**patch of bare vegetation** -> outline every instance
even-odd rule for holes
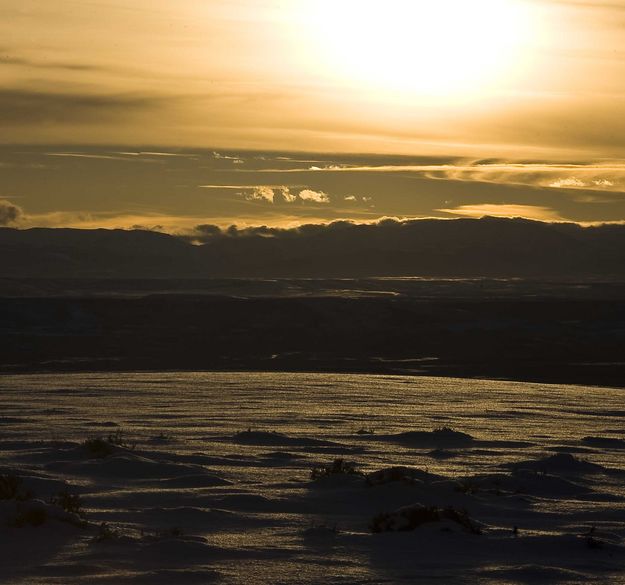
[[[104,458],[108,457],[114,453],[116,448],[120,448],[133,450],[136,445],[128,441],[123,429],[117,429],[114,433],[110,433],[106,438],[99,437],[85,440],[82,445],[86,451],[88,456],[92,458]]]
[[[25,501],[32,498],[32,493],[28,490],[24,488],[22,479],[16,475],[10,474],[0,475],[0,500],[10,500]]]
[[[348,461],[342,458],[337,458],[332,463],[313,467],[311,471],[311,480],[317,480],[326,477],[343,475],[362,476],[362,472],[358,471],[356,463],[351,461]]]
[[[374,517],[370,525],[371,531],[375,533],[412,531],[422,526],[437,523],[442,523],[441,530],[446,531],[452,531],[450,524],[455,525],[463,531],[471,534],[478,535],[482,533],[481,529],[469,516],[466,510],[462,510],[451,507],[443,508],[432,506],[413,505],[404,507],[389,513],[381,513]]]

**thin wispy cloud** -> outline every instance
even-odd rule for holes
[[[442,209],[436,210],[456,216],[477,218],[486,217],[513,218],[520,218],[543,221],[564,221],[565,219],[553,209],[544,206],[513,204],[478,204],[474,205],[462,205],[454,208]]]
[[[279,184],[271,185],[240,185],[238,184],[232,185],[208,184],[206,185],[199,185],[196,187],[203,189],[222,190],[220,189],[229,190],[239,190],[241,191],[259,189],[257,188],[280,189],[287,187],[292,188],[305,188],[307,185],[277,185]]]
[[[234,156],[225,154],[215,151],[212,152],[212,157],[217,160],[223,160],[230,161],[234,164],[244,164],[245,161],[239,156]]]
[[[79,63],[63,62],[29,59],[24,57],[9,55],[0,55],[0,66],[14,66],[25,67],[35,69],[40,69],[65,70],[75,72],[91,72],[104,70],[104,68],[93,64]]]
[[[577,189],[625,192],[625,162],[574,164],[550,163],[527,163],[505,162],[487,163],[475,161],[456,164],[424,164],[362,165],[332,164],[325,166],[315,166],[306,168],[268,169],[261,169],[255,172],[270,173],[368,173],[413,174],[432,179],[510,184],[565,189]]]
[[[109,160],[124,161],[128,161],[129,159],[125,157],[111,155],[99,154],[80,153],[66,152],[49,152],[44,155],[49,157],[72,158],[79,158],[101,160]]]
[[[144,151],[122,151],[114,153],[121,155],[135,157],[163,157],[182,158],[194,160],[198,160],[198,156],[193,154],[180,153],[168,152]]]
[[[123,117],[139,113],[145,113],[162,103],[162,98],[155,95],[105,94],[72,92],[68,87],[65,91],[36,90],[6,87],[0,90],[0,124],[10,127],[17,126],[30,126],[52,124],[66,125],[72,123],[92,123],[112,120],[117,124]]]

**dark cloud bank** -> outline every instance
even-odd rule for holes
[[[398,221],[389,219],[373,224],[334,223],[327,225],[306,225],[293,229],[258,228],[221,230],[214,226],[199,226],[193,236],[176,236],[146,231],[46,229],[19,230],[10,228],[0,229],[0,276],[27,277],[265,277],[465,276],[561,278],[598,277],[620,279],[625,277],[625,225],[582,227],[576,224],[545,223],[518,219],[475,219]]]
[[[0,199],[0,226],[9,226],[16,223],[20,221],[23,216],[23,210],[18,206],[8,201]]]
[[[37,91],[15,88],[0,89],[0,125],[6,127],[43,124],[88,123],[106,121],[128,114],[140,112],[159,103],[160,99],[151,97],[128,95],[108,95],[86,94],[58,91],[54,92],[46,91]]]

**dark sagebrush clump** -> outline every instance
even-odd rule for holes
[[[137,444],[130,443],[126,436],[126,432],[122,429],[119,429],[112,433],[109,434],[106,440],[109,444],[127,449],[134,449]]]
[[[397,482],[408,484],[415,484],[427,479],[430,477],[429,472],[403,466],[396,466],[387,468],[367,474],[366,479],[367,485],[372,486],[384,485]]]
[[[313,467],[311,471],[311,479],[316,480],[325,477],[336,475],[363,475],[356,468],[356,463],[348,461],[342,458],[337,458],[332,463],[320,466]]]
[[[103,521],[99,526],[97,534],[92,538],[93,542],[98,543],[109,542],[119,540],[122,536],[121,532],[113,527],[109,524]]]
[[[82,507],[81,497],[77,494],[72,494],[66,490],[64,490],[51,498],[50,503],[59,507],[65,511],[76,515],[80,518],[84,519],[85,513]]]
[[[370,525],[371,531],[375,533],[412,531],[423,525],[448,520],[454,522],[467,532],[474,534],[481,534],[481,530],[470,518],[466,510],[459,510],[453,507],[441,508],[430,506],[414,505],[405,507],[389,513],[381,513],[374,517]]]
[[[466,479],[468,480],[459,480],[454,487],[454,491],[465,494],[472,495],[478,494],[480,490],[480,486],[476,482]]]
[[[12,475],[0,475],[0,500],[12,500],[25,501],[32,498],[32,494],[23,487],[23,483],[21,478],[11,474]]]
[[[126,439],[123,429],[119,429],[109,435],[105,438],[97,437],[98,438],[89,439],[83,442],[83,446],[86,450],[89,456],[95,458],[105,458],[113,454],[116,448],[132,449],[136,448],[134,444],[130,444]]]
[[[150,437],[150,442],[155,443],[168,443],[172,441],[173,439],[171,435],[167,435],[166,433],[162,432],[158,433],[160,434]]]
[[[100,438],[95,438],[93,439],[86,440],[83,444],[89,456],[95,458],[105,458],[109,456],[114,452],[113,445],[104,439]]]
[[[11,524],[13,527],[20,528],[27,525],[33,526],[35,527],[43,525],[48,519],[48,514],[46,509],[42,507],[38,507],[29,507],[23,510],[20,510]]]

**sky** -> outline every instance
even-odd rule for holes
[[[0,0],[0,226],[134,227],[184,232],[202,224],[285,225],[340,219],[375,221],[381,217],[441,217],[518,216],[549,221],[603,222],[625,220],[625,2],[613,0],[441,0],[133,0]]]

